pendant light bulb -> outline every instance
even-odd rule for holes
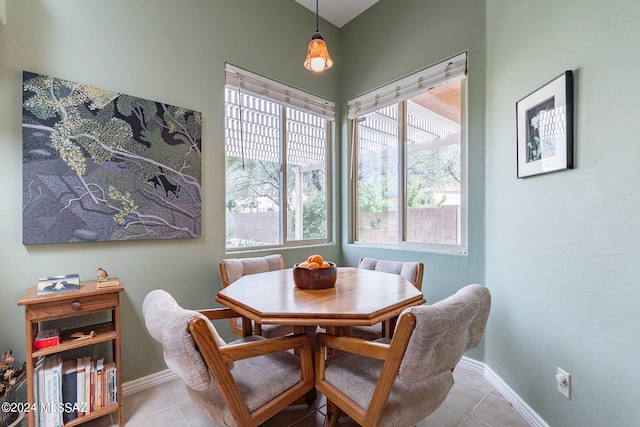
[[[308,53],[304,63],[306,69],[316,72],[320,72],[329,68],[334,64],[328,52],[327,45],[318,29],[318,0],[316,0],[316,30],[312,37],[308,47]]]

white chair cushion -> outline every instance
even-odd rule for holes
[[[192,388],[198,390],[206,390],[211,386],[212,378],[188,330],[188,322],[195,317],[200,317],[206,320],[210,328],[215,341],[218,346],[223,346],[227,343],[220,337],[215,328],[207,318],[196,311],[186,310],[179,306],[173,297],[165,291],[157,289],[147,294],[143,302],[142,311],[146,326],[150,334],[163,345],[163,356],[168,368]]]
[[[271,271],[286,269],[281,256],[277,254],[268,256],[250,258],[232,259],[225,259],[224,263],[229,283],[233,283],[240,278],[247,275]]]
[[[396,379],[378,427],[393,426],[408,426],[426,417],[443,403],[454,383],[451,371],[447,371],[416,384],[406,384],[402,380]],[[327,363],[325,375],[326,380],[337,388],[359,406],[366,410],[369,406],[382,365],[382,361],[352,354],[341,353],[330,359]]]
[[[232,375],[240,391],[246,402],[250,412],[269,402],[299,382],[301,378],[300,363],[298,357],[289,352],[281,352],[272,354],[236,361]],[[236,426],[237,424],[227,406],[215,383],[214,381],[209,388],[201,391],[188,387],[188,392],[191,397],[205,412],[210,418],[225,426]],[[252,341],[263,340],[266,338],[258,336],[249,336],[229,344]]]
[[[359,268],[389,273],[393,274],[402,275],[405,279],[411,283],[415,283],[418,270],[419,262],[402,262],[396,261],[380,260],[369,258],[363,258],[359,265]]]
[[[476,346],[483,336],[489,314],[491,299],[489,291],[483,286],[474,284],[464,287],[451,297],[432,305],[425,305],[409,308],[404,312],[412,312],[416,317],[416,327],[411,337],[392,390],[378,426],[403,426],[410,425],[426,417],[442,404],[453,385],[453,377],[451,369],[455,367],[465,351]],[[379,360],[348,353],[341,353],[327,360],[325,377],[327,381],[364,409],[368,408],[383,362]],[[375,341],[388,343],[389,339],[383,338]]]

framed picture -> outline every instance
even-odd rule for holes
[[[571,69],[520,100],[516,104],[517,126],[517,177],[521,178],[561,170],[573,168],[573,75]]]

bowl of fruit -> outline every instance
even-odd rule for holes
[[[330,288],[335,286],[337,275],[337,268],[334,263],[324,261],[321,255],[311,255],[306,261],[295,264],[293,268],[293,276],[295,285],[299,288],[313,290]]]

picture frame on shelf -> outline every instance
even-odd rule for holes
[[[562,74],[516,102],[517,164],[517,179],[567,169],[573,169],[574,165],[574,99],[573,76],[572,70],[567,70]]]
[[[80,290],[80,279],[78,273],[64,275],[44,277],[38,280],[37,294],[40,295],[50,294]]]

